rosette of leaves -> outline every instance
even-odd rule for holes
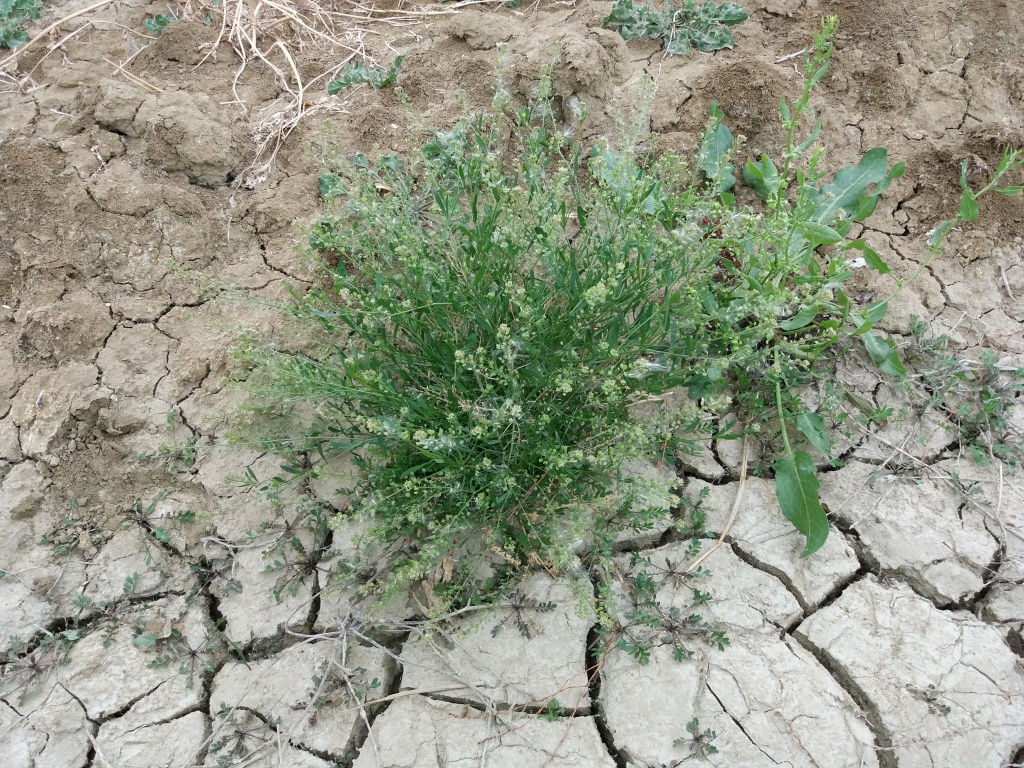
[[[39,18],[41,11],[41,0],[0,0],[0,47],[11,48],[27,44],[29,40],[28,34],[21,28],[25,23]]]
[[[735,40],[729,28],[746,20],[749,14],[739,5],[731,2],[717,3],[708,1],[699,4],[692,0],[685,0],[679,7],[670,1],[661,9],[656,9],[649,5],[637,5],[631,0],[616,0],[611,12],[602,22],[602,27],[614,26],[626,40],[641,39],[661,40],[666,53],[673,55],[687,54],[693,48],[705,53],[733,47]]]
[[[364,63],[356,62],[351,62],[346,65],[345,69],[339,78],[329,81],[328,86],[329,95],[335,95],[347,87],[360,84],[369,84],[375,91],[391,86],[396,82],[405,54],[397,56],[392,66],[386,70],[368,67]]]

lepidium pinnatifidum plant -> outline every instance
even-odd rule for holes
[[[324,270],[320,287],[294,296],[289,311],[304,335],[300,344],[252,345],[245,353],[253,368],[247,386],[268,413],[302,405],[287,437],[263,434],[265,445],[319,453],[324,460],[352,453],[364,471],[350,505],[367,520],[363,562],[352,565],[369,593],[388,596],[416,581],[430,581],[444,604],[479,599],[509,575],[534,567],[574,573],[588,541],[612,542],[611,527],[644,527],[659,513],[641,501],[655,495],[621,471],[630,459],[665,456],[675,441],[708,421],[699,408],[743,391],[740,405],[780,423],[786,452],[774,466],[782,511],[807,538],[806,555],[823,545],[828,529],[810,456],[790,446],[785,425],[794,425],[822,452],[829,448],[821,419],[803,408],[793,392],[814,378],[828,350],[858,334],[885,371],[902,368],[893,348],[870,330],[887,305],[855,306],[841,290],[851,273],[846,255],[855,250],[875,269],[888,269],[862,240],[846,240],[853,219],[865,218],[902,165],[889,169],[885,149],[870,150],[857,165],[826,177],[814,133],[801,144],[794,138],[811,91],[826,71],[836,22],[827,19],[805,61],[807,76],[801,100],[781,105],[789,140],[781,168],[765,157],[745,167],[743,177],[765,202],[758,210],[736,205],[732,137],[715,105],[697,158],[692,164],[674,152],[649,153],[640,146],[653,89],[647,87],[634,126],[587,153],[556,120],[549,68],[527,105],[515,109],[501,84],[489,113],[464,117],[449,131],[436,131],[415,157],[337,160],[320,180],[326,211],[308,236]],[[633,405],[686,385],[694,405],[642,422],[633,418]]]

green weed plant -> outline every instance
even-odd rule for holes
[[[893,343],[872,330],[888,306],[886,299],[861,307],[844,293],[853,254],[883,274],[889,269],[864,240],[848,238],[853,222],[865,219],[903,165],[889,166],[885,148],[871,149],[856,165],[827,174],[818,140],[820,125],[798,140],[810,93],[827,71],[837,22],[826,18],[806,56],[803,95],[779,105],[788,143],[778,165],[768,157],[746,163],[740,174],[763,202],[754,208],[736,203],[735,140],[714,103],[698,156],[692,162],[673,152],[651,152],[641,144],[653,90],[615,143],[602,140],[588,153],[558,121],[547,70],[528,104],[517,108],[500,84],[489,113],[464,117],[449,131],[437,131],[414,157],[336,158],[320,182],[326,210],[308,235],[323,271],[317,288],[293,295],[289,311],[301,333],[301,344],[251,345],[244,354],[253,367],[247,386],[265,414],[297,416],[286,437],[266,431],[259,438],[266,447],[293,453],[314,452],[322,461],[352,453],[364,472],[345,513],[366,520],[362,559],[349,569],[370,595],[386,596],[426,582],[444,607],[485,599],[528,568],[542,567],[554,573],[611,573],[607,564],[619,530],[648,528],[663,511],[644,503],[653,489],[622,470],[635,459],[662,460],[679,442],[708,435],[704,427],[736,394],[745,421],[772,420],[781,432],[783,452],[773,466],[782,513],[806,536],[805,557],[823,546],[830,526],[819,500],[814,459],[791,444],[790,431],[802,433],[810,450],[831,454],[824,421],[795,394],[826,372],[835,349],[858,338],[884,373],[898,377],[906,373]],[[637,403],[663,402],[684,387],[689,404],[638,421]],[[296,460],[274,482],[301,478],[313,470]],[[935,248],[956,221],[931,240]]]
[[[328,81],[328,95],[336,95],[346,88],[360,84],[369,84],[375,90],[380,90],[394,84],[397,80],[401,65],[404,59],[404,55],[398,55],[392,66],[386,70],[368,67],[364,63],[354,62],[347,64],[339,79]]]
[[[739,4],[730,2],[721,3],[709,2],[697,3],[693,0],[684,0],[680,7],[669,1],[660,9],[653,8],[650,4],[637,5],[631,0],[616,0],[610,14],[602,20],[602,27],[614,26],[626,40],[640,39],[661,40],[665,53],[671,55],[688,54],[693,48],[703,53],[734,47],[734,38],[729,28],[746,20],[749,15]]]
[[[29,43],[28,33],[22,28],[25,23],[38,19],[41,14],[41,0],[0,0],[0,47],[11,49]]]

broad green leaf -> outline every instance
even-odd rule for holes
[[[151,647],[155,645],[156,641],[156,636],[148,632],[140,635],[133,640],[133,645],[140,648]]]
[[[26,31],[19,29],[9,29],[5,31],[0,31],[0,46],[10,48],[14,48],[25,45],[30,41]]]
[[[888,302],[884,300],[869,304],[864,314],[866,319],[873,324],[878,322],[886,315],[888,308]]]
[[[716,4],[712,2],[705,2],[701,7],[702,16],[710,21],[728,25],[736,25],[746,20],[749,16],[742,6],[735,3],[728,2],[720,4]]]
[[[843,212],[852,213],[867,189],[869,185],[878,183],[887,177],[887,150],[883,147],[872,149],[865,153],[860,162],[855,166],[850,166],[837,172],[832,182],[822,187],[816,201],[818,205],[813,216],[815,221],[829,223]]]
[[[878,199],[878,194],[863,195],[857,202],[850,212],[849,210],[850,218],[855,221],[863,221],[869,217],[874,211],[877,205]]]
[[[616,0],[609,15],[602,20],[602,28],[610,24],[629,25],[634,25],[637,21],[637,10],[634,6],[632,0]]]
[[[806,326],[815,318],[819,310],[816,305],[811,305],[802,308],[797,314],[788,320],[779,324],[780,328],[787,331],[796,330]]]
[[[906,377],[906,370],[897,353],[894,342],[890,339],[885,339],[871,332],[867,332],[862,335],[867,352],[883,373],[899,378]]]
[[[15,4],[15,0],[0,0],[0,20],[6,20],[11,14],[14,9]]]
[[[743,169],[743,178],[746,184],[752,188],[758,195],[765,202],[779,190],[781,182],[778,176],[777,168],[772,160],[763,153],[758,164],[748,160]]]
[[[693,31],[690,36],[694,47],[699,51],[708,53],[720,50],[733,48],[735,43],[732,33],[724,26],[713,26],[706,29]]]
[[[690,38],[687,34],[672,38],[665,44],[665,51],[670,55],[683,55],[689,52],[692,47]]]
[[[997,189],[996,191],[1003,196],[1012,197],[1017,195],[1024,191],[1024,186],[1018,186],[1010,186],[1002,188]]]
[[[830,455],[830,440],[826,432],[824,420],[820,414],[812,412],[803,412],[797,418],[796,423],[797,427],[807,438],[811,444],[826,456]]]
[[[777,460],[773,466],[776,477],[776,495],[783,513],[786,517],[806,538],[806,545],[800,557],[807,557],[821,548],[826,541],[829,531],[829,523],[818,497],[819,485],[813,461],[806,452],[798,451],[791,458],[787,457]]]
[[[733,166],[729,159],[733,143],[733,135],[723,123],[724,114],[718,107],[717,101],[709,105],[710,124],[703,137],[700,153],[700,167],[718,192],[728,192],[734,185],[736,180],[733,170]]]
[[[974,193],[970,190],[965,188],[962,192],[959,215],[962,220],[967,221],[977,221],[979,214],[979,208]]]
[[[708,374],[715,374],[716,378],[712,379],[710,375],[700,375],[693,377],[686,382],[688,389],[688,396],[695,400],[711,397],[719,393],[725,387],[725,382],[722,381],[720,372],[713,370]]]
[[[326,173],[319,176],[318,184],[321,198],[326,201],[329,200],[343,192],[343,186],[340,178],[334,174]]]

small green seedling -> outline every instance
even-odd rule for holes
[[[29,40],[28,34],[21,28],[25,23],[38,19],[41,13],[41,0],[0,0],[0,47],[13,48],[27,44]]]
[[[158,36],[162,35],[168,25],[178,20],[178,17],[172,14],[157,14],[155,17],[145,20],[145,26],[148,31]]]
[[[717,736],[716,732],[710,729],[701,730],[699,720],[696,716],[686,724],[686,729],[689,735],[680,737],[673,744],[689,746],[691,753],[704,757],[717,754],[719,750],[712,743]]]
[[[633,0],[616,0],[611,12],[602,22],[602,26],[615,26],[625,40],[640,39],[661,40],[666,54],[677,55],[685,54],[694,48],[701,52],[710,52],[733,47],[735,41],[729,27],[739,24],[748,18],[748,14],[740,5],[730,2],[723,3],[705,2],[698,4],[693,0],[685,0],[680,7],[669,1],[662,10],[655,10],[649,5],[635,5]]]
[[[335,95],[345,88],[360,84],[370,84],[376,91],[391,86],[396,82],[404,55],[397,56],[392,66],[386,70],[366,67],[365,64],[354,62],[348,63],[341,77],[328,83],[328,91],[329,95]]]

